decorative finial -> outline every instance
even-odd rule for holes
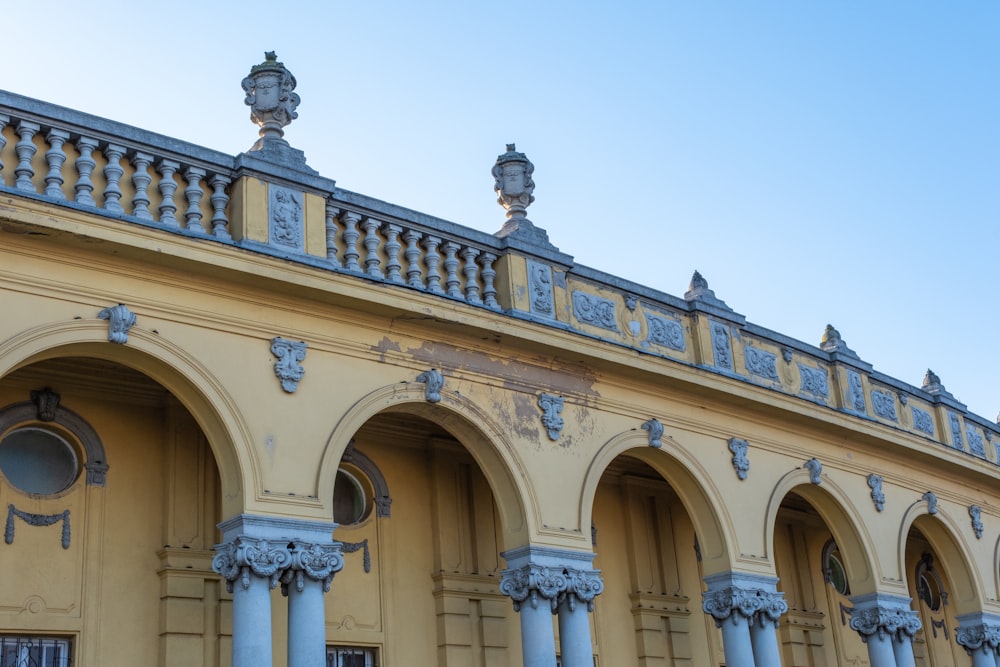
[[[702,276],[698,270],[695,270],[692,276],[689,286],[689,291],[693,291],[697,289],[708,289],[708,281]]]
[[[526,219],[526,209],[534,200],[533,191],[535,185],[531,177],[535,167],[527,158],[525,154],[517,152],[515,143],[506,144],[506,152],[498,156],[491,172],[495,180],[494,190],[498,195],[497,203],[507,210],[507,220]]]
[[[716,296],[713,290],[709,288],[707,281],[698,270],[695,270],[691,279],[688,290],[684,295],[684,299],[689,302],[697,302],[710,304],[725,309],[730,310],[727,304]]]
[[[250,150],[262,150],[265,143],[275,142],[286,145],[283,128],[298,116],[295,110],[300,102],[300,97],[292,91],[297,87],[295,77],[278,60],[274,51],[265,52],[265,62],[252,66],[250,74],[241,82],[246,95],[245,104],[251,107],[251,121],[260,126],[259,139]]]
[[[847,346],[838,330],[831,324],[827,324],[820,343],[820,348],[826,352],[843,354],[857,358],[857,354]]]
[[[922,387],[925,389],[932,386],[936,385],[941,386],[941,382],[940,377],[936,374],[930,369],[928,369],[923,380]]]

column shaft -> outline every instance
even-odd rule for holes
[[[750,629],[753,654],[756,667],[780,667],[781,661],[775,625],[758,615]]]
[[[299,582],[293,581],[288,586],[288,667],[326,667],[326,632],[323,582],[299,576]],[[302,589],[297,589],[300,584]]]
[[[892,640],[889,636],[881,637],[878,635],[874,635],[868,638],[867,645],[871,667],[895,667],[897,664]]]
[[[234,667],[270,667],[272,663],[271,612],[270,582],[266,579],[251,575],[248,579],[249,583],[246,589],[239,580],[233,587],[233,616],[232,657]]]
[[[521,626],[523,663],[524,667],[555,667],[556,663],[555,646],[555,641],[552,623],[552,615],[550,603],[546,600],[538,600],[536,605],[528,601],[521,605],[519,613]]]
[[[560,640],[560,653],[562,667],[594,667],[588,608],[587,604],[577,601],[572,606],[565,600],[560,603],[558,611],[558,617]]]
[[[727,667],[756,667],[754,653],[747,618],[738,614],[734,614],[721,623],[725,661]]]
[[[996,667],[999,663],[997,657],[993,651],[977,650],[971,653],[972,667]]]
[[[912,640],[907,636],[904,635],[893,640],[893,648],[896,667],[915,667],[915,659],[912,646]]]

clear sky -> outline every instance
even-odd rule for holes
[[[107,0],[100,3],[46,2],[46,19],[8,15],[0,87],[235,154],[247,149],[256,138],[239,82],[272,49],[297,78],[301,117],[286,129],[286,140],[306,152],[309,164],[344,187],[491,233],[505,219],[492,190],[491,165],[511,141],[535,163],[536,201],[527,213],[560,249],[586,265],[680,296],[697,268],[719,297],[754,323],[817,345],[827,322],[836,326],[849,346],[878,370],[918,386],[928,366],[970,410],[993,420],[1000,409],[997,290],[1000,260],[1000,1],[932,2],[649,0],[645,2],[525,1],[176,2],[153,5]]]

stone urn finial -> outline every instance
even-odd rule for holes
[[[275,52],[265,52],[265,61],[252,67],[250,73],[242,82],[242,87],[246,93],[245,104],[251,107],[251,121],[261,127],[258,140],[250,150],[259,150],[267,143],[276,142],[287,146],[283,137],[283,128],[297,117],[296,109],[301,99],[294,91],[297,82],[291,72],[284,67],[283,63],[277,61]]]
[[[526,209],[534,200],[533,194],[534,184],[532,177],[534,166],[523,153],[516,152],[516,145],[512,143],[506,145],[507,151],[503,154],[499,155],[491,171],[495,181],[494,189],[498,196],[497,202],[507,210],[507,220],[526,219]]]

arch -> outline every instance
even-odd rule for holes
[[[466,397],[454,391],[442,390],[440,402],[427,402],[424,385],[420,383],[401,383],[382,387],[361,398],[343,415],[334,428],[324,450],[318,473],[317,487],[321,502],[328,508],[332,502],[335,474],[346,451],[357,431],[375,415],[386,412],[409,414],[431,421],[451,433],[470,453],[487,479],[496,501],[503,529],[505,550],[522,546],[530,542],[540,524],[539,508],[524,465],[505,433],[482,409]]]
[[[769,552],[773,550],[775,526],[779,509],[786,496],[793,491],[804,499],[817,511],[830,530],[844,559],[853,596],[876,592],[878,584],[874,555],[873,542],[860,515],[843,490],[824,475],[821,485],[810,482],[810,472],[802,468],[797,468],[783,476],[776,484],[769,499],[765,516],[765,545]]]
[[[68,356],[88,357],[118,363],[143,373],[159,383],[174,395],[192,415],[205,434],[215,457],[220,475],[223,517],[236,515],[244,511],[247,488],[259,489],[261,485],[257,461],[250,454],[250,432],[234,401],[217,378],[195,358],[184,350],[152,332],[132,328],[126,344],[109,343],[107,339],[108,323],[94,318],[43,325],[26,330],[0,343],[0,379],[14,371],[38,362]]]
[[[590,526],[592,518],[593,503],[601,477],[615,458],[626,452],[656,470],[678,495],[694,526],[702,554],[703,575],[732,571],[735,560],[735,531],[727,515],[721,513],[724,503],[710,476],[693,455],[681,448],[654,448],[649,445],[649,436],[645,432],[633,430],[619,434],[605,443],[595,455],[586,474],[580,500],[579,514],[581,526]]]
[[[954,614],[959,615],[983,611],[983,586],[976,573],[970,565],[974,560],[970,555],[969,545],[964,540],[959,525],[945,509],[937,504],[932,514],[928,502],[922,499],[915,502],[908,507],[901,521],[897,547],[897,555],[900,571],[907,577],[912,576],[905,568],[906,544],[911,527],[917,528],[929,542],[936,555],[935,564],[944,569],[951,587],[949,599],[955,602]]]

